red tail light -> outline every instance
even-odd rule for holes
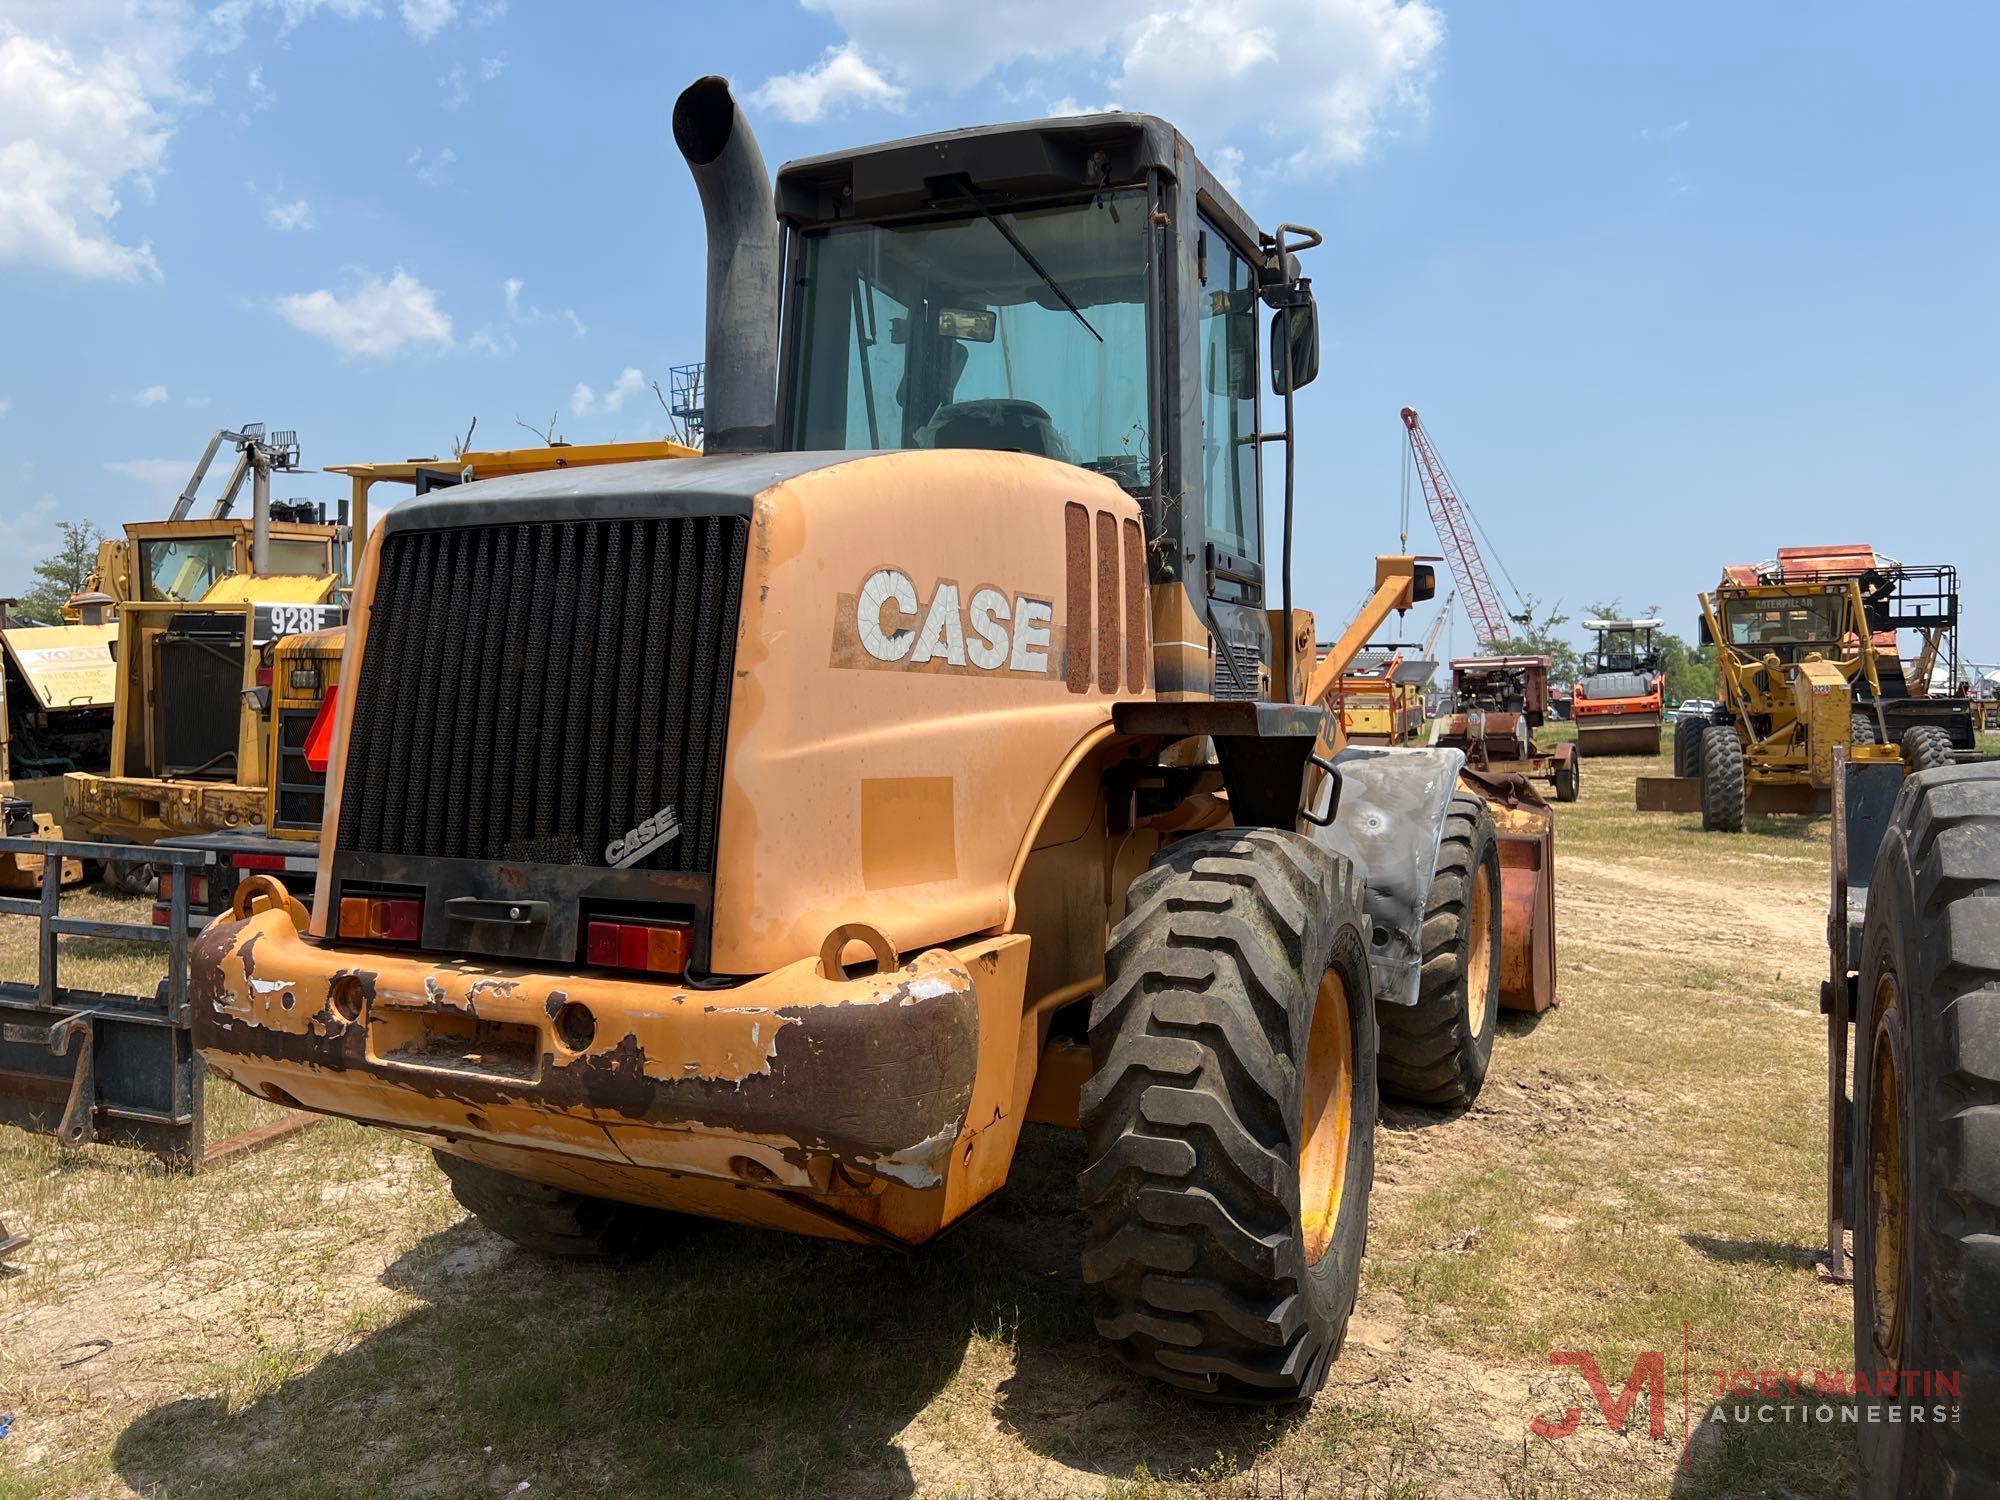
[[[417,942],[421,937],[422,905],[420,900],[408,898],[342,897],[339,908],[339,935],[343,938],[392,942]]]
[[[677,975],[685,972],[692,945],[692,929],[688,924],[677,922],[651,923],[598,920],[589,921],[586,932],[587,962],[595,966],[614,967]]]
[[[240,871],[282,871],[285,867],[285,860],[283,856],[272,855],[240,854],[232,855],[232,864]]]
[[[202,872],[195,872],[188,875],[188,905],[191,910],[199,909],[208,903],[208,875]],[[160,873],[156,910],[163,912],[167,910],[167,904],[171,902],[177,873],[173,868],[167,868]],[[166,917],[162,914],[155,925],[165,925]]]
[[[328,689],[305,740],[302,753],[309,768],[322,776],[326,773],[334,724],[338,687],[337,683]]]

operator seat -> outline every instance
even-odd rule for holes
[[[918,447],[938,449],[979,449],[1022,452],[1067,462],[1075,461],[1046,410],[1033,401],[1011,398],[985,398],[945,404],[915,433]]]

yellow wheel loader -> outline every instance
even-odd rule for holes
[[[1363,614],[1317,663],[1311,615],[1292,609],[1289,549],[1265,557],[1261,455],[1284,444],[1284,537],[1291,536],[1293,396],[1317,371],[1316,307],[1295,253],[1319,241],[1293,225],[1262,233],[1168,124],[1119,113],[958,131],[790,163],[772,183],[726,83],[704,78],[679,97],[672,122],[709,223],[705,456],[499,478],[400,506],[369,535],[349,625],[313,903],[253,877],[197,942],[191,971],[196,1039],[211,1068],[264,1097],[393,1129],[433,1146],[460,1199],[501,1235],[551,1254],[620,1255],[654,1244],[688,1213],[885,1246],[922,1244],[1002,1188],[1025,1120],[1082,1126],[1090,1236],[1080,1271],[1103,1294],[1097,1328],[1140,1371],[1207,1396],[1279,1403],[1310,1397],[1343,1340],[1365,1240],[1380,1066],[1461,1102],[1479,1087],[1500,1001],[1545,1006],[1553,986],[1549,812],[1525,784],[1468,779],[1456,751],[1343,747],[1327,695],[1376,627],[1435,587],[1414,558],[1381,558]],[[1283,426],[1265,423],[1265,381],[1282,397]]]
[[[1904,774],[1896,763],[1835,752],[1829,971],[1822,1003],[1828,1019],[1827,1250],[1830,1273],[1853,1282],[1854,1369],[1859,1493],[1868,1500],[1915,1495],[2000,1494],[2000,1086],[2000,836],[2000,763],[1948,764]]]
[[[269,475],[298,467],[296,435],[252,426],[216,432],[168,520],[126,524],[124,542],[103,549],[95,589],[116,603],[115,704],[108,770],[72,772],[65,777],[63,828],[69,837],[151,845],[166,837],[253,826],[263,810],[273,646],[283,636],[341,623],[349,528],[315,503],[273,501]],[[233,476],[205,519],[190,516],[205,473],[220,447],[233,441],[240,453]],[[152,883],[152,870],[132,863],[108,872],[124,887],[138,892]],[[247,477],[255,487],[249,517],[230,513]]]

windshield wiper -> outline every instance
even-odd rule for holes
[[[1047,287],[1098,342],[1104,342],[1103,338],[1090,323],[1078,305],[1013,231],[989,210],[986,204],[963,178],[952,178],[951,183],[1006,240],[1028,267],[1036,273]]]

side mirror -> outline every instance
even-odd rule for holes
[[[1274,312],[1271,328],[1271,380],[1274,393],[1281,395],[1304,387],[1316,378],[1319,366],[1319,338],[1316,303],[1308,292],[1297,304]],[[1288,320],[1290,338],[1285,337]]]

